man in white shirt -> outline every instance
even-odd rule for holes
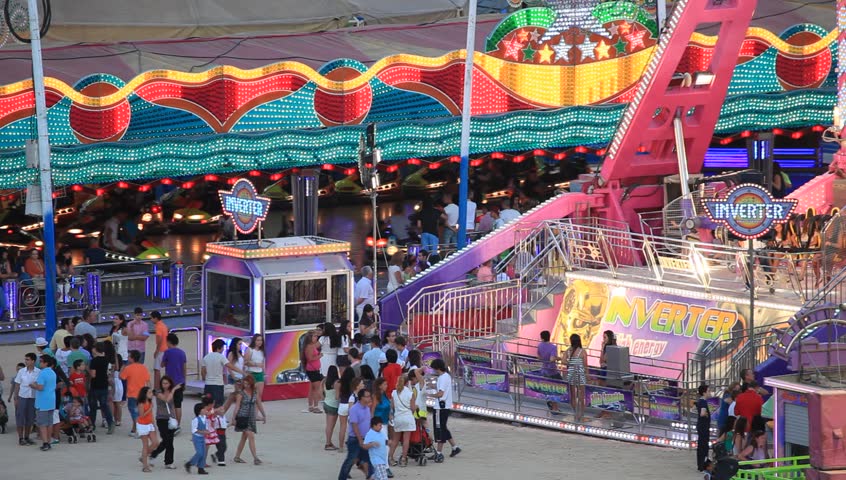
[[[223,405],[224,401],[224,370],[225,366],[228,362],[226,358],[222,353],[226,343],[221,339],[217,339],[212,344],[212,351],[205,356],[202,361],[201,375],[205,383],[204,390],[204,395],[211,395],[216,407]]]
[[[453,202],[452,195],[446,192],[443,196],[442,200],[445,205],[444,212],[447,217],[445,226],[443,230],[440,242],[443,245],[451,245],[456,243],[459,215],[459,207]]]
[[[356,282],[354,290],[354,299],[357,318],[361,319],[365,305],[370,305],[375,307],[375,292],[373,286],[373,269],[369,266],[364,266],[361,270],[362,277]]]
[[[444,360],[439,358],[432,361],[430,365],[437,376],[436,388],[428,394],[435,399],[434,410],[434,434],[437,453],[435,459],[436,464],[444,461],[443,452],[444,443],[448,442],[451,447],[450,457],[454,457],[460,453],[461,449],[452,436],[448,428],[447,423],[450,414],[453,407],[452,392],[453,388],[452,379],[447,370]]]
[[[466,211],[467,209],[466,226],[466,230],[468,235],[475,231],[475,221],[477,205],[472,199],[468,197]]]
[[[520,212],[516,210],[511,208],[511,204],[510,200],[506,199],[502,203],[502,209],[499,214],[501,219],[504,223],[509,223],[517,219],[521,216]]]
[[[35,393],[31,387],[31,384],[36,381],[40,373],[40,369],[35,367],[37,356],[33,353],[27,353],[25,356],[25,367],[18,370],[14,380],[14,388],[10,396],[14,398],[15,408],[15,415],[17,430],[19,437],[19,445],[33,445],[36,443],[28,438],[32,432],[35,422],[36,411],[35,404]]]

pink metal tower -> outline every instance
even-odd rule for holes
[[[634,98],[625,112],[610,146],[600,174],[605,183],[641,177],[651,177],[679,173],[677,150],[683,145],[682,158],[686,158],[689,173],[700,172],[721,110],[746,31],[756,6],[756,0],[678,0],[674,5],[657,48],[645,71]],[[690,38],[699,25],[719,23],[719,32],[709,68],[690,77],[681,78],[675,74]]]

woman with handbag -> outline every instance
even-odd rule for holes
[[[173,398],[174,394],[177,390],[182,388],[182,385],[175,385],[171,378],[166,375],[161,377],[159,384],[159,389],[155,391],[156,405],[156,423],[161,436],[161,441],[156,449],[150,453],[150,457],[154,459],[163,452],[165,453],[165,469],[176,469],[174,463],[174,432],[179,426],[174,414],[174,405]]]
[[[253,456],[255,465],[261,465],[262,461],[256,456],[255,435],[257,433],[256,422],[256,414],[257,410],[262,414],[261,421],[266,424],[266,415],[262,404],[258,402],[254,379],[251,375],[243,378],[241,391],[235,394],[233,403],[238,406],[235,415],[235,431],[241,433],[241,437],[233,461],[236,463],[247,463],[239,457],[244,449],[245,444],[249,441],[249,447],[250,451]]]
[[[417,400],[416,390],[412,384],[414,380],[409,378],[409,374],[404,374],[398,380],[396,388],[392,394],[391,404],[393,413],[392,418],[394,429],[394,434],[390,444],[390,450],[388,458],[390,466],[394,466],[398,465],[402,467],[407,466],[408,460],[408,454],[411,433],[416,430],[416,423],[413,412],[417,410],[416,400]],[[394,454],[400,441],[402,442],[402,455],[397,463],[394,459]]]

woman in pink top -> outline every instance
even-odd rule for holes
[[[323,413],[318,406],[322,396],[322,384],[323,376],[320,371],[321,367],[320,359],[322,355],[319,349],[318,337],[316,333],[308,332],[301,353],[301,361],[307,377],[310,383],[308,399],[308,409],[303,412]]]
[[[485,262],[478,268],[476,276],[477,281],[481,283],[488,283],[494,281],[494,276],[492,268],[492,259]]]
[[[128,336],[128,350],[138,350],[141,354],[140,363],[145,363],[146,341],[149,336],[149,327],[143,319],[143,312],[140,308],[136,308],[134,313],[133,320],[127,324]]]

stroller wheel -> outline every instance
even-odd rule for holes
[[[426,466],[426,465],[428,461],[425,457],[420,457],[418,461],[419,466]]]

